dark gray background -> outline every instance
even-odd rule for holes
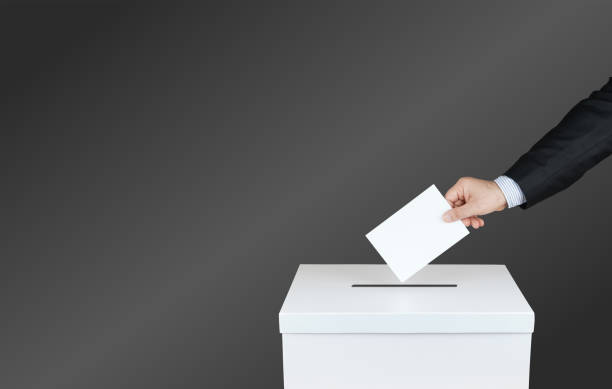
[[[483,2],[450,2],[282,5],[221,3],[193,8],[95,6],[3,6],[0,10],[1,197],[0,298],[0,386],[4,388],[127,388],[282,387],[282,366],[277,314],[299,263],[383,263],[363,235],[433,182],[444,191],[461,175],[496,178],[582,98],[605,83],[612,71],[611,3],[531,3],[501,6]],[[487,224],[438,259],[438,263],[506,263],[537,314],[532,356],[532,387],[583,387],[609,379],[609,358],[601,357],[612,345],[609,316],[612,195],[612,161],[606,160],[571,188],[527,211],[517,209],[486,217]]]

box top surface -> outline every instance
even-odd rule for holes
[[[399,282],[386,265],[300,265],[296,275],[279,314],[280,329],[282,333],[497,333],[522,333],[533,332],[534,315],[532,310],[504,265],[429,265],[403,283]]]

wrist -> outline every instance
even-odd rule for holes
[[[495,183],[504,195],[506,202],[508,208],[512,208],[522,204],[526,202],[525,196],[520,187],[511,177],[505,176],[500,176],[494,180]]]
[[[501,211],[507,208],[508,206],[508,202],[504,193],[502,189],[496,181],[489,181],[491,182],[494,195],[494,199],[495,209],[497,211]]]

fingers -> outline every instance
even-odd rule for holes
[[[472,228],[476,229],[480,227],[479,222],[477,219],[478,218],[471,218],[471,224]]]
[[[469,183],[470,178],[462,178],[445,193],[445,198],[452,208],[452,209],[444,213],[443,220],[447,222],[453,222],[459,220],[467,227],[471,227],[477,229],[484,226],[484,220],[478,216],[479,212],[474,202],[468,203],[466,197],[466,184]]]
[[[444,213],[443,220],[447,222],[453,222],[460,219],[464,219],[469,218],[473,216],[477,216],[478,213],[475,208],[473,204],[467,203],[465,205],[451,209]]]
[[[463,187],[460,183],[460,181],[459,181],[454,185],[446,192],[445,197],[446,200],[453,204],[457,202],[458,201],[463,200]]]
[[[459,200],[453,203],[453,207],[459,207],[464,205],[465,203],[465,201],[463,200]]]
[[[448,204],[452,207],[451,208],[459,207],[465,204],[465,201],[461,200],[458,200],[454,202],[447,200]]]
[[[473,227],[471,228],[477,229],[483,227],[485,223],[483,219],[479,217],[473,216],[474,217],[464,218],[466,219],[461,219],[462,223],[467,227]]]
[[[471,220],[471,224],[472,228],[477,229],[483,226],[484,226],[484,221],[482,218],[476,217],[472,217]]]
[[[457,220],[461,220],[466,227],[472,226],[475,229],[477,229],[484,226],[484,220],[476,215],[472,215],[473,211],[471,210],[469,205],[465,205],[465,206],[457,208],[452,209],[446,212],[443,216],[443,220],[447,222],[452,222]]]

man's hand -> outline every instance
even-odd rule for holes
[[[460,219],[466,227],[471,226],[476,229],[484,226],[484,221],[480,216],[505,209],[507,205],[505,196],[497,184],[493,181],[484,180],[468,177],[458,179],[457,183],[448,190],[445,197],[453,209],[446,212],[443,216],[443,220],[447,222],[452,222]]]

